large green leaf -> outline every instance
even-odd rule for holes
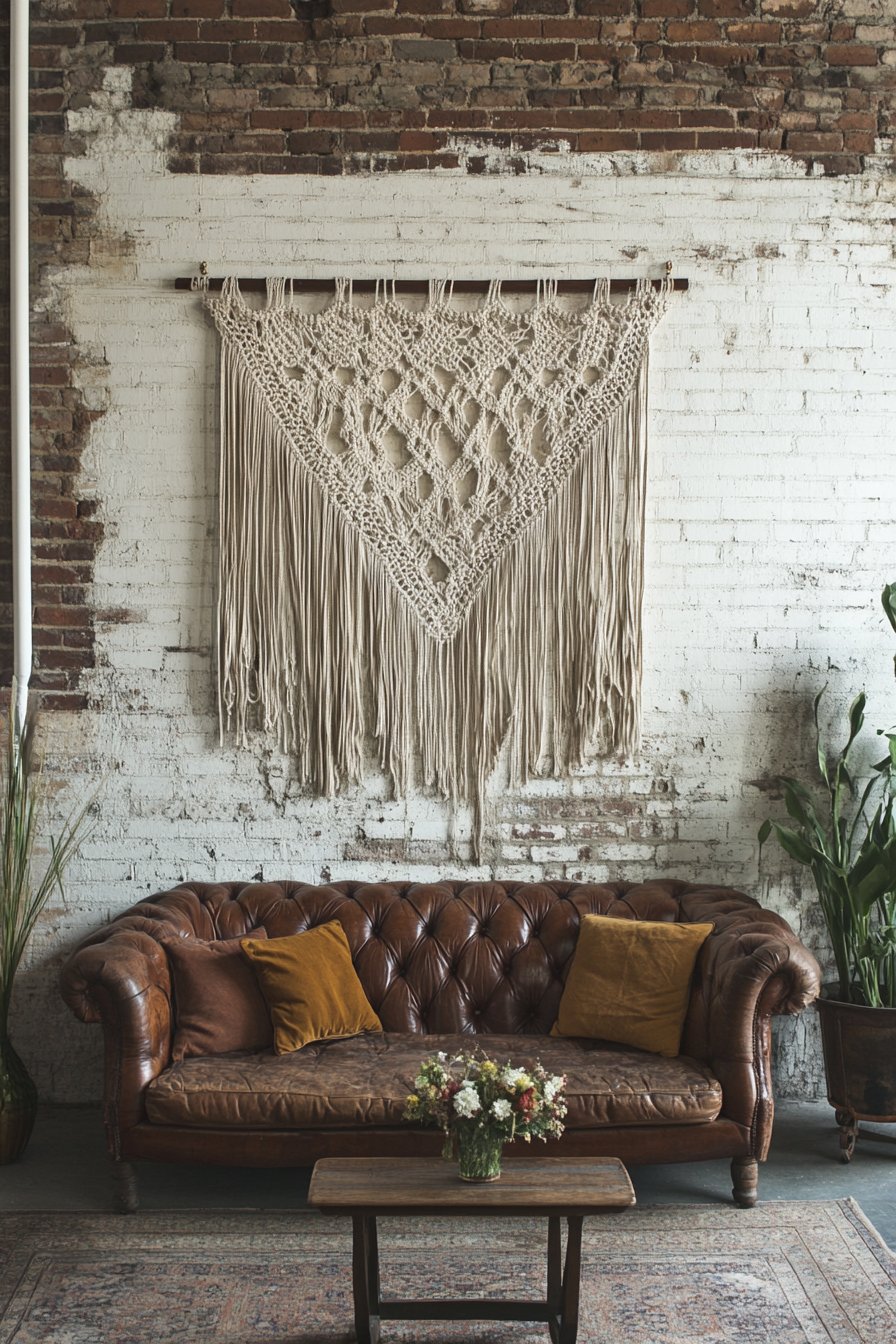
[[[812,832],[819,843],[824,844],[826,829],[818,814],[814,799],[809,791],[795,780],[781,777],[786,786],[785,804],[788,814],[808,831]]]
[[[864,817],[864,810],[872,791],[881,782],[872,777],[868,782],[862,794],[849,834],[849,841],[850,849],[854,845],[858,828]],[[878,807],[871,824],[866,830],[873,831],[879,821],[880,807]]]
[[[827,684],[818,692],[813,702],[813,714],[816,732],[816,748],[819,770],[825,785],[829,786],[829,781],[826,754],[822,745],[818,714],[821,701],[827,689]]]
[[[887,846],[891,841],[896,840],[896,820],[893,815],[893,798],[888,798],[885,805],[882,801],[876,810],[868,827],[868,833],[875,844],[881,847]]]
[[[891,875],[888,867],[884,864],[876,864],[867,875],[857,882],[851,883],[851,892],[855,905],[861,914],[867,915],[880,898],[889,888],[891,880]]]
[[[896,632],[896,583],[891,583],[884,587],[881,597],[883,608],[892,627]]]
[[[811,867],[816,860],[828,861],[827,856],[818,852],[801,836],[796,832],[784,827],[777,823],[772,823],[778,840],[784,850],[799,863]]]
[[[866,697],[864,692],[860,692],[853,701],[848,712],[848,716],[850,728],[850,736],[843,754],[845,759],[855,739],[861,730],[864,722],[864,710],[866,703]]]
[[[834,804],[838,810],[842,807],[844,803],[855,795],[855,782],[848,766],[846,759],[840,759],[837,764],[834,777],[834,782],[831,789]]]
[[[888,742],[889,750],[888,758],[884,764],[885,768],[887,762],[890,770],[896,773],[896,733],[885,733],[879,729],[879,735],[885,736]]]

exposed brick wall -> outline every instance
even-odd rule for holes
[[[103,526],[93,517],[97,501],[83,497],[80,469],[90,427],[101,411],[88,407],[81,377],[94,358],[75,345],[51,277],[57,266],[83,264],[102,243],[93,198],[73,193],[61,167],[64,153],[78,153],[78,145],[65,132],[63,108],[77,105],[79,91],[97,84],[88,49],[76,45],[64,60],[48,62],[37,27],[32,55],[31,232],[32,321],[31,326],[33,613],[34,665],[31,684],[45,709],[79,709],[87,703],[80,689],[82,671],[94,665],[94,613],[86,603]]]
[[[89,426],[101,411],[82,392],[84,367],[97,357],[74,346],[50,284],[55,267],[83,263],[102,248],[126,246],[125,240],[104,238],[91,197],[73,192],[62,171],[63,158],[84,148],[66,131],[65,112],[88,105],[109,64],[133,66],[135,106],[164,108],[179,115],[168,161],[173,172],[228,174],[340,173],[441,167],[486,172],[497,149],[502,170],[526,171],[528,149],[580,153],[776,149],[828,174],[857,174],[878,143],[893,135],[896,98],[896,42],[892,0],[640,0],[310,0],[70,0],[47,0],[32,6],[32,163],[35,637],[35,684],[48,708],[81,706],[80,673],[93,665],[94,619],[84,600],[102,530],[79,476]],[[8,470],[2,457],[0,503],[0,672],[6,680],[10,664]]]
[[[103,525],[92,517],[97,502],[80,497],[79,478],[87,431],[96,414],[85,407],[82,392],[74,383],[80,356],[63,321],[49,319],[32,322],[32,470],[33,628],[34,666],[31,684],[46,709],[78,709],[86,706],[86,698],[80,691],[81,671],[94,666],[94,613],[87,605],[87,590],[93,574],[96,552],[103,535]]]
[[[466,140],[524,150],[548,145],[583,152],[772,149],[822,163],[827,173],[856,173],[878,138],[892,135],[896,92],[896,29],[888,0],[663,0],[332,0],[329,5],[285,0],[111,0],[76,0],[79,23],[49,24],[38,33],[47,67],[67,59],[67,49],[87,42],[100,56],[137,67],[137,103],[163,106],[183,115],[172,162],[179,170],[224,173],[339,172],[370,167],[387,170],[458,165],[458,143]]]
[[[89,409],[78,381],[86,356],[74,346],[53,288],[44,281],[51,268],[85,261],[96,244],[93,200],[75,199],[62,171],[63,155],[80,149],[65,133],[64,114],[87,85],[95,88],[103,73],[91,68],[94,56],[83,44],[83,29],[71,27],[67,52],[44,44],[40,18],[60,7],[51,5],[32,13],[31,174],[31,327],[33,610],[34,671],[31,684],[46,709],[79,709],[87,703],[80,689],[81,671],[94,665],[94,614],[87,608],[86,595],[103,529],[92,517],[96,502],[83,498],[79,479],[88,430],[97,413]],[[7,685],[12,671],[11,546],[8,320],[8,17],[2,24],[3,70],[0,175],[2,182],[2,270],[0,274],[0,343],[2,347],[0,463],[0,680]]]

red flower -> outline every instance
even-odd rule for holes
[[[518,1097],[517,1105],[518,1109],[521,1113],[526,1112],[532,1109],[534,1101],[534,1088],[529,1088]]]

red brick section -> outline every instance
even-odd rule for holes
[[[88,105],[109,64],[133,66],[135,103],[175,111],[181,119],[168,159],[173,172],[330,174],[462,166],[471,173],[489,170],[488,148],[504,151],[503,162],[525,173],[527,150],[583,152],[769,149],[799,158],[832,174],[860,172],[877,136],[892,136],[896,119],[896,31],[879,0],[753,0],[323,0],[40,0],[32,5],[32,218],[34,294],[34,435],[35,681],[50,707],[81,707],[81,671],[93,665],[93,614],[85,598],[103,528],[79,489],[80,460],[93,416],[78,388],[77,370],[88,356],[77,349],[41,278],[52,266],[88,263],[93,250],[123,245],[102,237],[93,200],[70,189],[62,170],[63,157],[83,149],[66,131],[65,111]],[[0,674],[9,667],[8,416],[0,416],[0,654]]]
[[[892,135],[896,94],[896,26],[881,17],[881,0],[849,0],[850,21],[839,21],[827,0],[474,0],[330,0],[329,4],[281,0],[112,0],[109,21],[80,24],[86,41],[108,44],[114,60],[137,66],[137,100],[175,110],[183,118],[170,157],[174,171],[212,173],[335,173],[463,166],[485,172],[489,159],[469,146],[489,146],[512,153],[534,149],[582,152],[771,149],[820,163],[826,173],[858,173],[877,136]]]
[[[31,341],[34,657],[32,685],[45,709],[80,709],[87,703],[80,686],[82,670],[94,665],[93,615],[85,599],[103,526],[91,517],[94,502],[80,498],[78,484],[88,428],[96,413],[87,410],[75,376],[85,362],[41,278],[47,266],[86,262],[97,235],[94,204],[87,196],[75,197],[61,170],[63,152],[78,153],[78,146],[64,136],[64,108],[86,99],[85,90],[98,87],[103,75],[90,51],[82,46],[82,24],[58,30],[52,43],[32,6],[35,42],[32,59],[31,219],[32,305]],[[0,29],[2,49],[2,193],[0,271],[0,342],[3,346],[0,427],[0,677],[8,685],[12,667],[9,387],[8,372],[8,46],[8,22],[5,14]],[[69,47],[65,72],[61,58],[63,46]]]

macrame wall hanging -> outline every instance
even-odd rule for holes
[[[415,311],[382,285],[372,305],[360,306],[342,281],[330,306],[314,314],[295,305],[284,281],[269,281],[266,307],[247,306],[234,279],[226,281],[220,299],[206,299],[221,337],[221,429],[219,639],[219,701],[222,726],[244,743],[253,727],[277,738],[304,783],[329,796],[360,780],[371,739],[399,797],[419,785],[475,807],[477,853],[486,780],[505,749],[511,788],[546,770],[560,775],[582,762],[586,749],[629,752],[639,744],[646,375],[649,336],[666,307],[671,286],[640,285],[624,303],[611,303],[606,283],[583,310],[565,308],[547,283],[527,310],[510,309],[496,284],[476,309],[460,309],[443,283],[432,283],[427,304]]]

